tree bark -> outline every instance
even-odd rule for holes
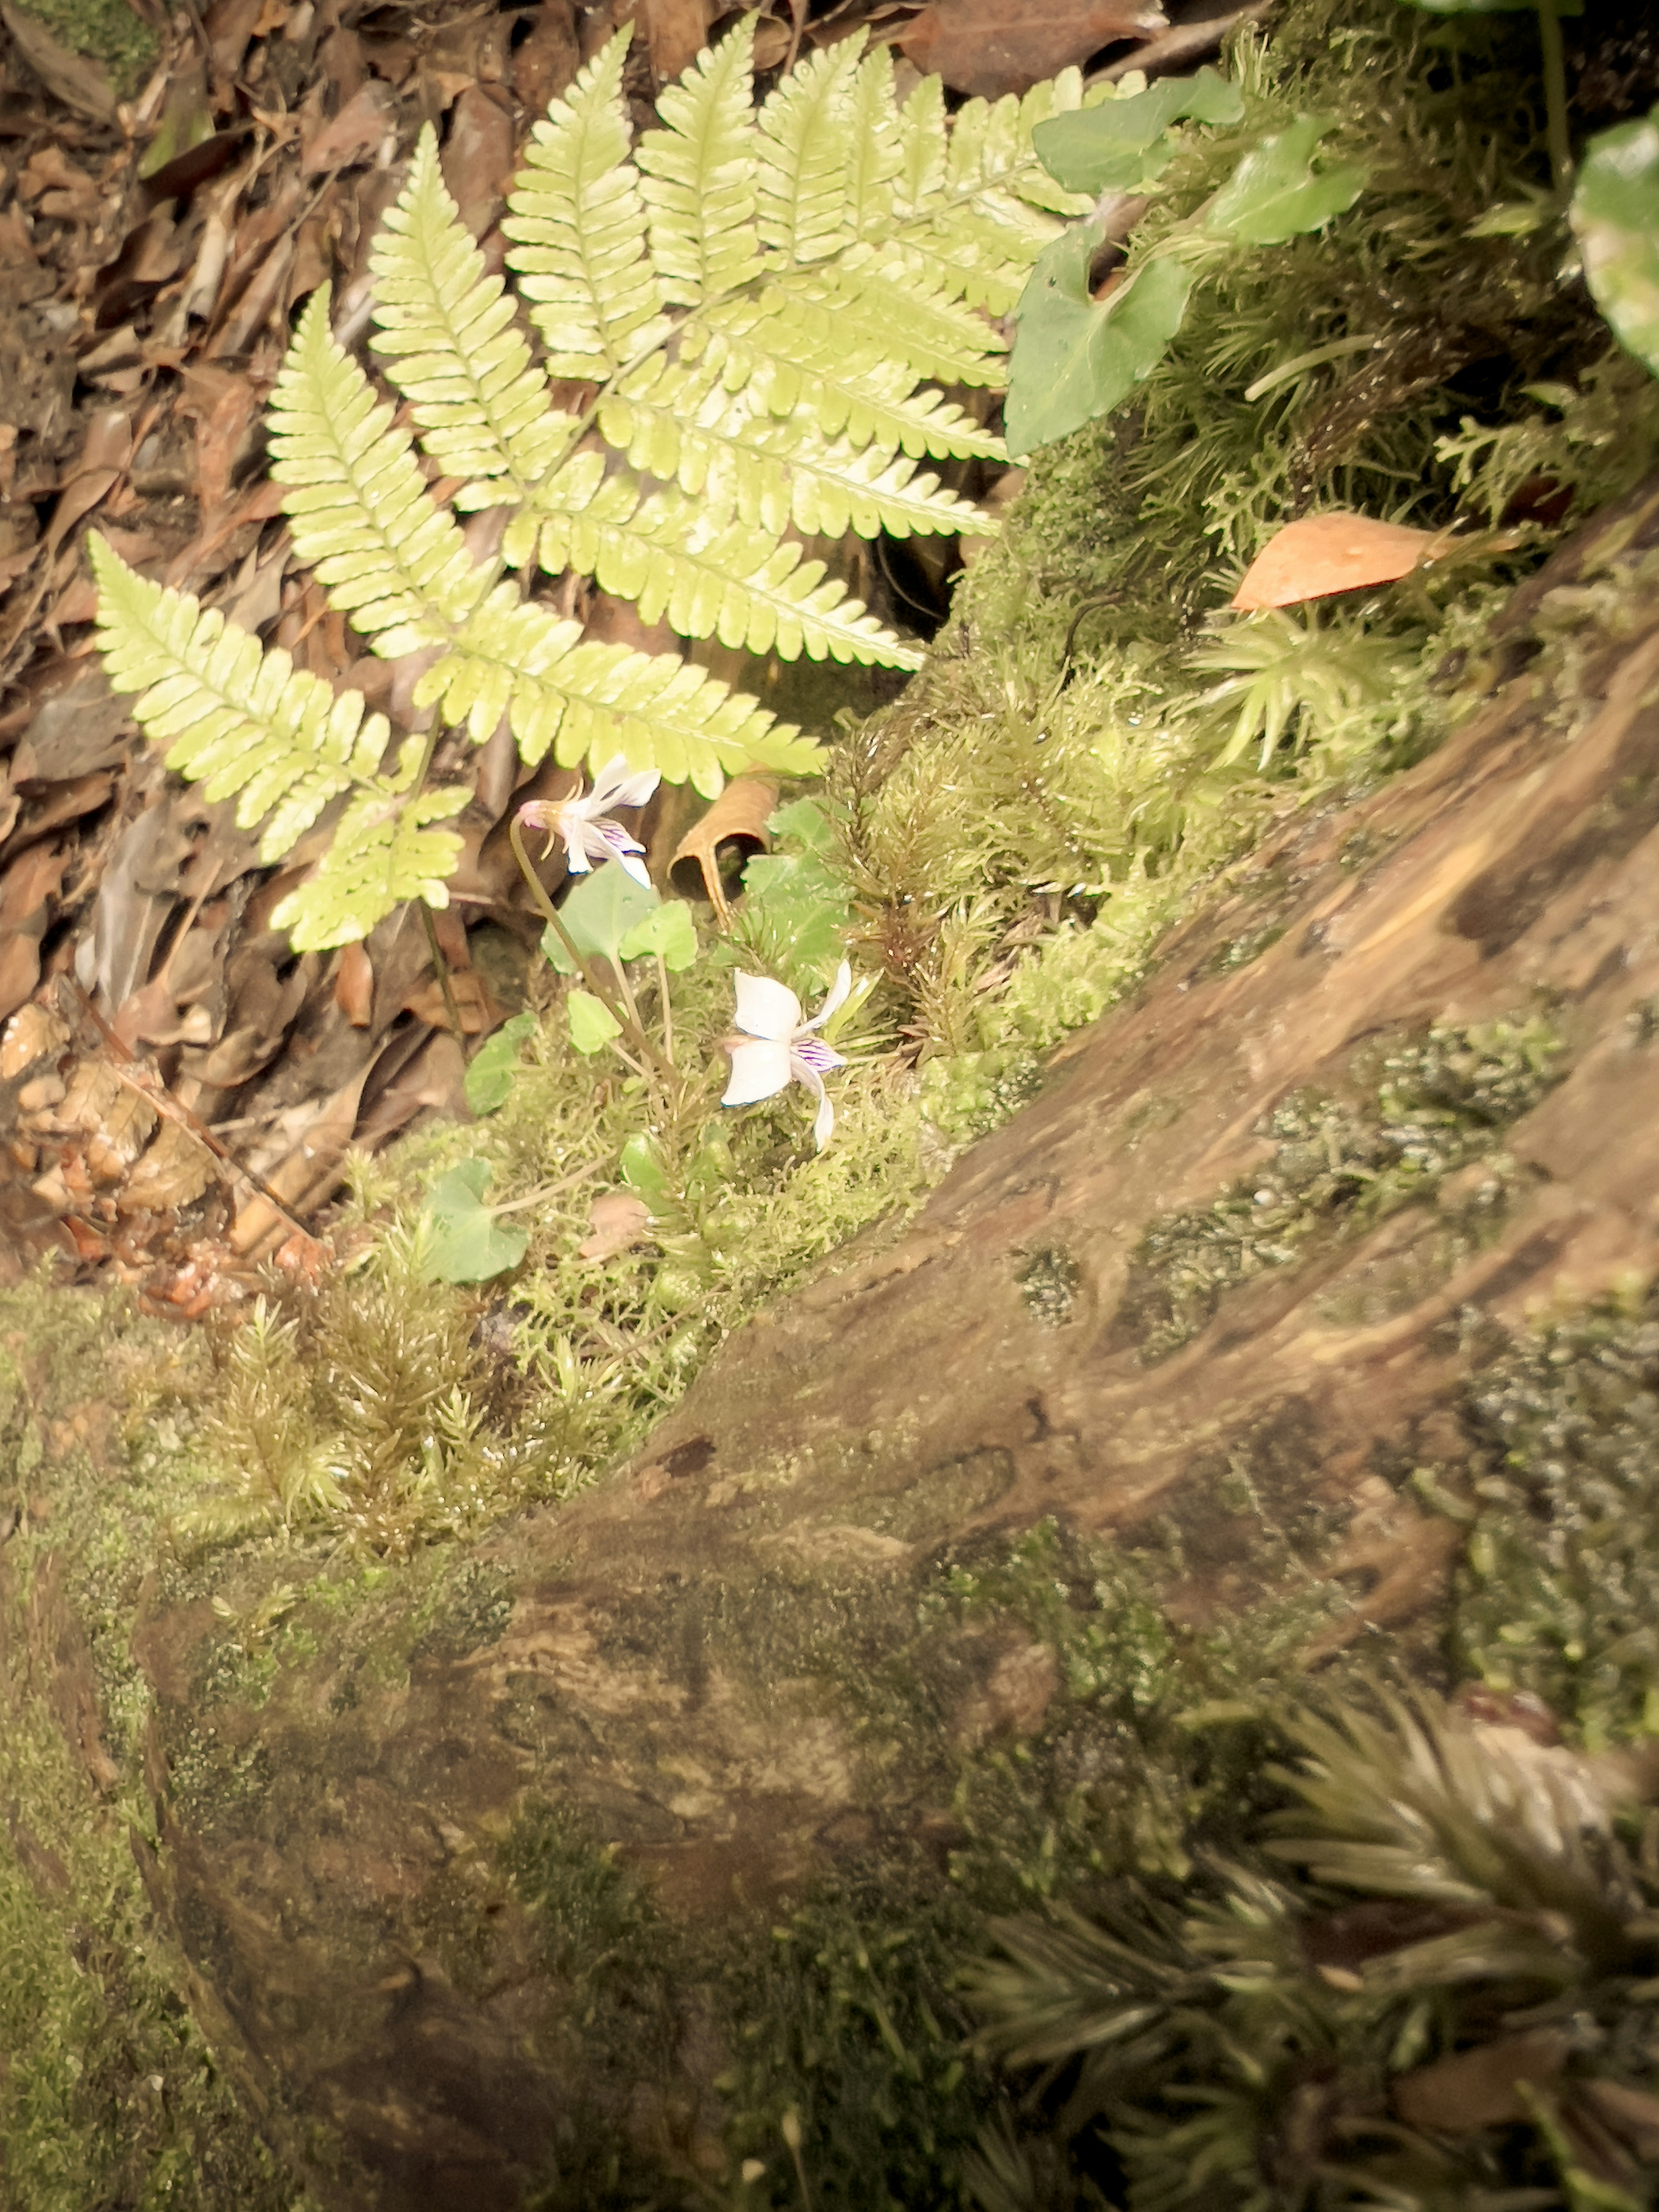
[[[251,1694],[210,1688],[225,1631],[209,1602],[151,1587],[134,1644],[155,1699],[147,1768],[163,1844],[144,1868],[154,1902],[191,1960],[192,2000],[327,2206],[519,2208],[594,2129],[686,2175],[719,2171],[720,2045],[687,1984],[596,2057],[580,2009],[580,1974],[501,1874],[503,1843],[544,1802],[600,1863],[631,1869],[653,1899],[666,1960],[750,1942],[757,1915],[840,1861],[932,1849],[949,1832],[951,1765],[981,1742],[1036,1730],[1060,1681],[1053,1654],[1029,1637],[963,1626],[910,1706],[882,1696],[914,1649],[917,1598],[947,1547],[1017,1533],[1044,1517],[1133,1543],[1156,1523],[1176,1546],[1171,1609],[1192,1620],[1254,1602],[1264,1522],[1287,1532],[1289,1568],[1347,1590],[1307,1656],[1396,1630],[1436,1603],[1459,1534],[1390,1477],[1429,1464],[1451,1486],[1468,1448],[1455,1410],[1469,1370],[1544,1300],[1590,1295],[1659,1262],[1659,1124],[1650,1009],[1659,1006],[1659,613],[1635,572],[1659,537],[1659,491],[1602,519],[1517,595],[1492,638],[1489,699],[1437,754],[1357,805],[1291,823],[1163,953],[1139,995],[1066,1046],[1035,1101],[964,1156],[903,1233],[851,1251],[727,1345],[633,1463],[589,1495],[501,1529],[457,1583],[411,1576],[339,1622],[307,1612],[315,1651]],[[1429,1032],[1544,1023],[1561,1045],[1512,1121],[1476,1102],[1412,1200],[1375,1206],[1376,1102],[1391,1054]],[[1227,1193],[1247,1242],[1256,1177],[1288,1243],[1194,1268]],[[278,1576],[266,1565],[231,1591],[243,1610]],[[1294,1187],[1320,1192],[1316,1218],[1295,1217]],[[1334,1148],[1325,1183],[1303,1154]]]

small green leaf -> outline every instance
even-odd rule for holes
[[[430,1194],[427,1207],[434,1228],[426,1266],[427,1278],[453,1283],[483,1281],[519,1265],[528,1244],[528,1233],[521,1228],[499,1226],[483,1199],[492,1173],[489,1163],[478,1158],[461,1162],[441,1178]]]
[[[828,984],[842,955],[849,912],[847,886],[833,865],[834,832],[826,811],[814,800],[802,799],[775,813],[768,825],[775,839],[795,848],[754,857],[744,867],[739,921],[741,939],[765,972],[785,976],[799,989]]]
[[[1273,244],[1317,228],[1352,205],[1364,188],[1369,173],[1360,163],[1342,163],[1318,171],[1311,165],[1314,149],[1334,126],[1334,118],[1307,115],[1265,141],[1246,155],[1209,207],[1204,227],[1213,234],[1254,245]]]
[[[690,908],[684,901],[676,900],[661,903],[627,933],[618,947],[621,958],[626,961],[659,953],[670,970],[678,974],[694,963],[697,949],[696,931]]]
[[[1659,106],[1644,118],[1623,125],[1591,140],[1586,150],[1569,217],[1581,247],[1587,286],[1621,344],[1656,374],[1659,374]]]
[[[607,864],[587,874],[568,896],[559,909],[559,918],[583,957],[603,957],[614,964],[620,960],[622,940],[661,903],[655,890],[642,886],[617,864]],[[543,937],[543,950],[557,973],[574,973],[568,955],[550,927]]]
[[[467,1068],[463,1083],[467,1103],[475,1115],[483,1115],[498,1110],[510,1095],[520,1045],[536,1030],[536,1017],[527,1011],[514,1017],[488,1039]]]
[[[1174,121],[1185,118],[1212,125],[1235,122],[1243,115],[1243,103],[1237,91],[1212,69],[1204,68],[1191,78],[1165,78],[1127,98],[1109,100],[1094,107],[1053,117],[1036,126],[1032,135],[1033,148],[1051,174],[1067,190],[1091,193],[1138,187],[1149,175],[1148,155]],[[1162,167],[1167,149],[1153,152],[1154,168]]]
[[[621,1180],[655,1210],[666,1206],[671,1196],[665,1164],[655,1140],[642,1133],[635,1133],[623,1146],[618,1162]]]
[[[1074,226],[1043,249],[1022,296],[1006,411],[1006,442],[1016,458],[1060,439],[1115,408],[1156,368],[1182,324],[1194,280],[1189,271],[1173,258],[1153,257],[1100,301],[1088,289],[1089,264],[1103,235],[1098,226]]]
[[[586,1056],[599,1052],[622,1034],[622,1026],[602,1000],[586,991],[573,990],[567,1000],[571,1042],[575,1050]]]

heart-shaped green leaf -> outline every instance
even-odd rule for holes
[[[1033,148],[1051,174],[1067,190],[1097,194],[1105,190],[1133,190],[1149,179],[1148,157],[1173,122],[1184,118],[1212,125],[1237,121],[1243,111],[1238,91],[1212,69],[1204,68],[1191,78],[1164,78],[1134,94],[1051,118],[1036,126],[1032,135]],[[1153,169],[1163,167],[1162,158],[1152,154]]]
[[[602,1000],[586,991],[574,990],[568,994],[567,1003],[571,1043],[577,1052],[591,1057],[622,1034],[622,1026]]]
[[[620,961],[622,940],[660,904],[657,891],[640,884],[620,866],[611,863],[592,872],[568,894],[559,908],[559,919],[583,957],[604,957],[614,964]],[[569,956],[550,927],[543,935],[543,950],[556,971],[568,975],[574,972]]]
[[[671,971],[679,974],[694,963],[697,951],[696,931],[688,904],[681,899],[662,902],[629,931],[619,944],[620,958],[629,960],[659,954]]]
[[[1152,258],[1102,300],[1094,300],[1088,289],[1089,265],[1103,236],[1099,227],[1085,223],[1068,229],[1042,250],[1021,297],[1005,416],[1007,450],[1018,457],[1062,437],[1117,406],[1158,364],[1182,322],[1193,282],[1189,270],[1172,258]]]
[[[475,1115],[483,1115],[497,1110],[509,1097],[521,1044],[534,1033],[537,1025],[535,1014],[526,1012],[512,1018],[487,1040],[466,1069],[463,1085],[468,1105]]]
[[[1211,234],[1252,245],[1273,244],[1317,228],[1352,205],[1364,187],[1369,172],[1360,164],[1347,162],[1317,170],[1311,164],[1315,148],[1334,125],[1330,117],[1301,116],[1285,130],[1266,139],[1243,159],[1207,211],[1204,226]]]
[[[1659,111],[1657,106],[1645,118],[1623,125],[1596,137],[1588,146],[1570,210],[1571,225],[1579,242],[1588,289],[1621,343],[1656,374],[1659,374]]]
[[[427,1210],[434,1227],[425,1270],[427,1279],[459,1283],[483,1281],[518,1266],[528,1243],[527,1232],[521,1228],[500,1225],[483,1200],[493,1171],[489,1162],[473,1158],[461,1163],[441,1178],[429,1194]]]

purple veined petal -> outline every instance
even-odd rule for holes
[[[843,959],[839,964],[834,984],[817,1014],[802,1026],[808,1030],[817,1030],[846,1002],[852,988],[852,975],[849,963]]]
[[[586,841],[595,859],[615,858],[630,876],[647,890],[652,887],[647,872],[637,856],[644,854],[645,847],[631,836],[620,824],[608,819],[592,823]]]
[[[807,1081],[806,1070],[820,1074],[847,1066],[846,1060],[826,1043],[803,1032],[798,1032],[791,1048],[792,1065],[799,1080]]]
[[[782,1041],[737,1042],[727,1046],[732,1060],[731,1079],[720,1103],[727,1107],[747,1104],[777,1095],[787,1086],[793,1073],[788,1044]]]
[[[801,1026],[801,1005],[793,992],[775,980],[739,972],[734,978],[737,1024],[751,1036],[787,1045]]]

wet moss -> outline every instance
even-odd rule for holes
[[[1501,1693],[1523,1689],[1539,1698],[1589,1747],[1659,1733],[1659,1295],[1634,1290],[1555,1318],[1483,1368],[1469,1386],[1465,1415],[1476,1453],[1468,1510],[1474,1515],[1454,1608],[1454,1644],[1462,1663]]]
[[[1561,1041],[1543,1017],[1533,1015],[1458,1029],[1438,1029],[1358,1056],[1348,1096],[1301,1091],[1284,1099],[1257,1127],[1272,1154],[1252,1176],[1231,1186],[1206,1207],[1174,1212],[1149,1223],[1133,1256],[1116,1324],[1117,1336],[1150,1365],[1170,1355],[1203,1328],[1230,1290],[1267,1272],[1288,1267],[1363,1233],[1404,1205],[1431,1198],[1453,1172],[1480,1160],[1492,1163],[1492,1191],[1474,1193],[1461,1211],[1462,1239],[1449,1241],[1440,1263],[1447,1267],[1502,1219],[1501,1132],[1534,1106],[1560,1072]],[[1410,1303],[1423,1288],[1415,1277],[1393,1285],[1395,1298]]]
[[[155,61],[159,49],[154,32],[121,0],[19,0],[26,14],[33,16],[62,45],[102,64],[118,97],[131,97]]]

